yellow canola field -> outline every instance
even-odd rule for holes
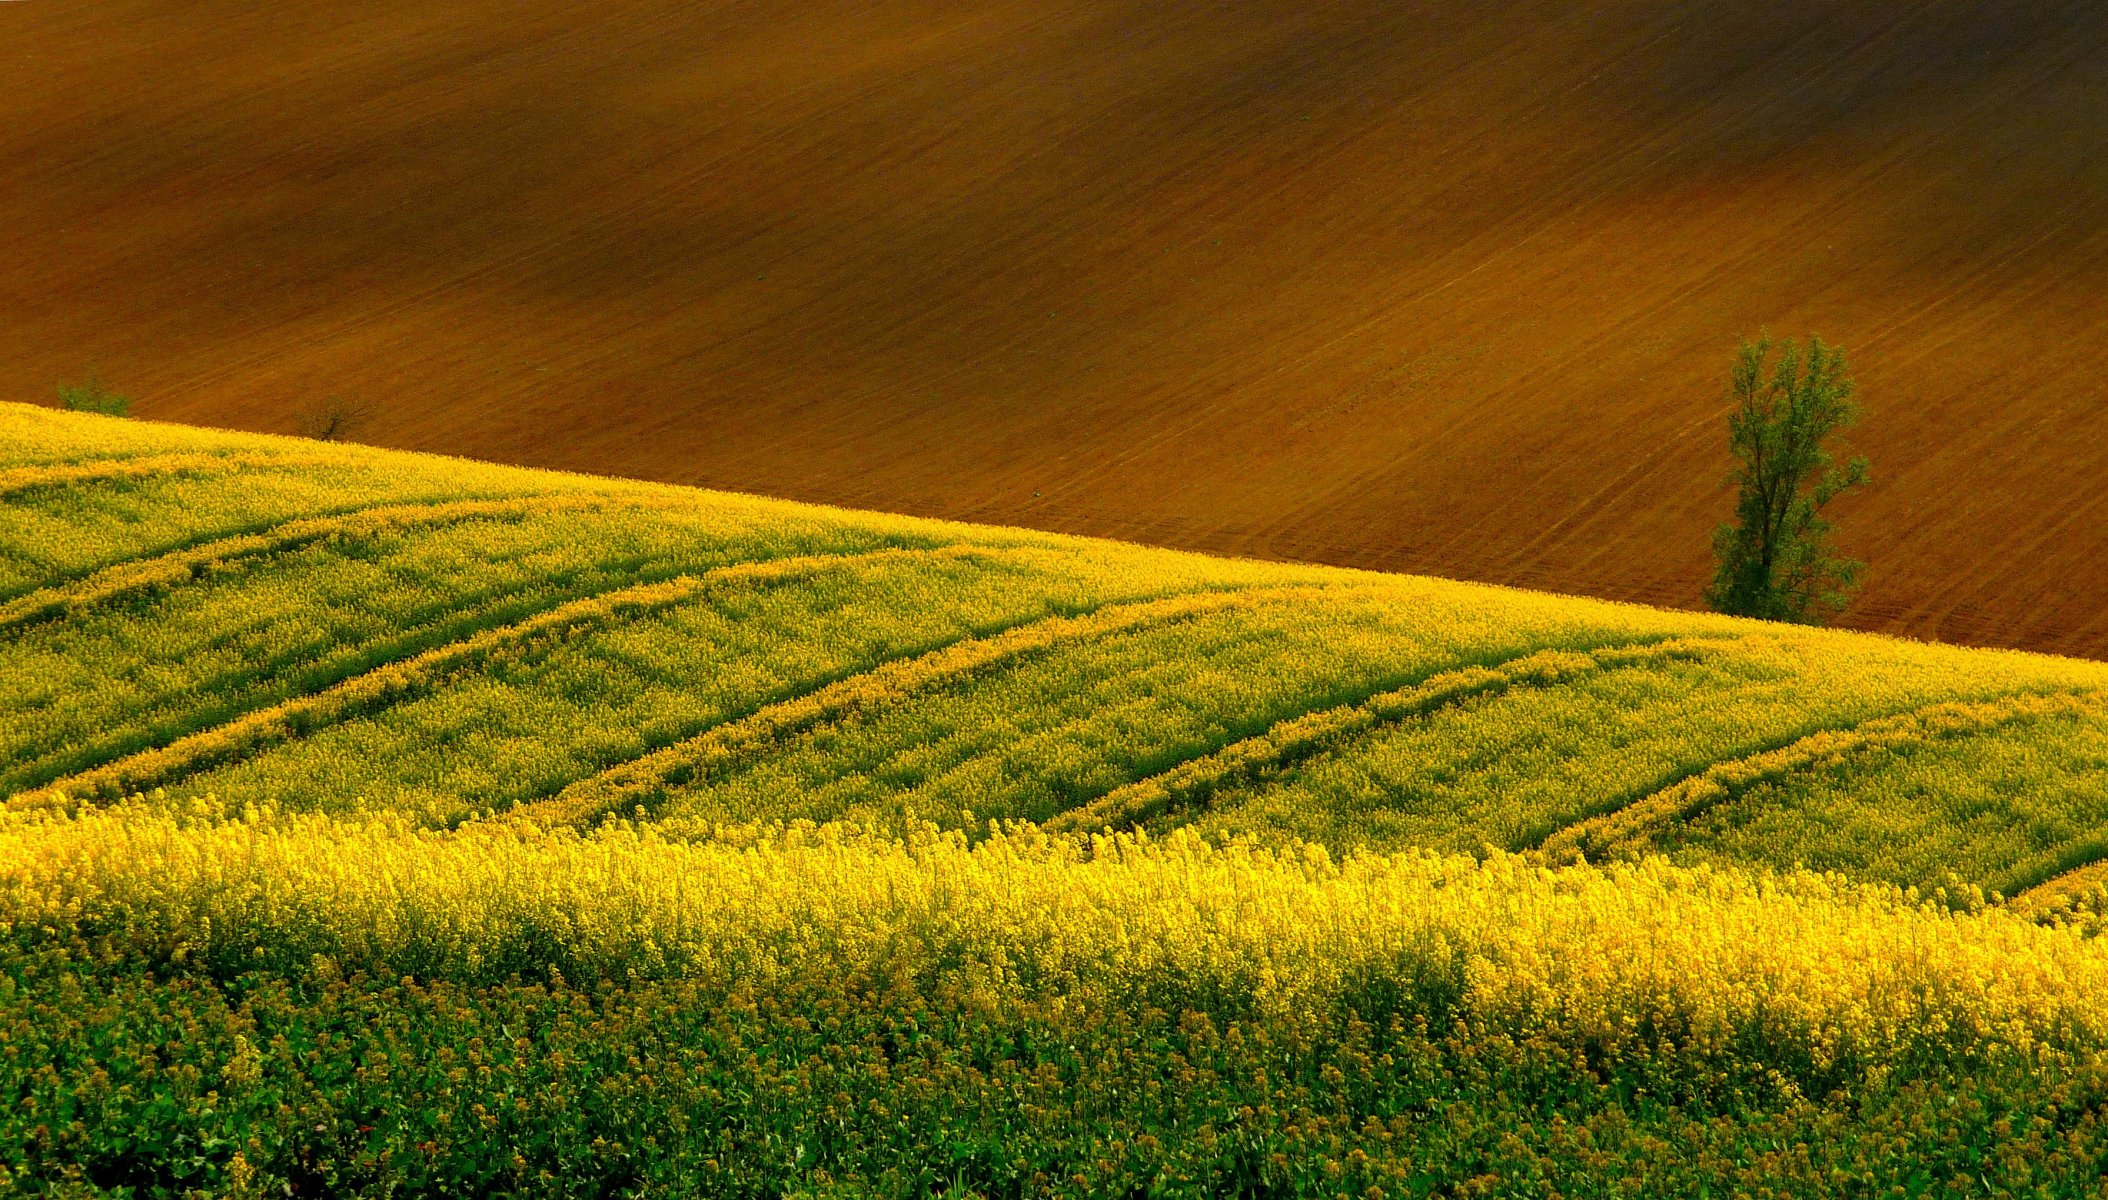
[[[471,980],[562,971],[572,982],[681,976],[707,984],[758,989],[850,977],[941,987],[968,1006],[1115,1000],[1141,989],[1176,1012],[1181,988],[1246,994],[1258,1012],[1287,1016],[1325,1008],[1371,978],[1449,993],[1459,1018],[1576,1038],[1613,1053],[1646,1055],[1661,1038],[1683,1052],[1762,1044],[1822,1067],[1848,1057],[1875,1063],[1933,1045],[1995,1046],[2024,1057],[2092,1053],[2108,1032],[2108,943],[2071,937],[1996,910],[1954,914],[1904,893],[1809,874],[1759,875],[1648,863],[1545,868],[1508,855],[1485,861],[1426,853],[1331,855],[1318,846],[1211,843],[1196,836],[1057,836],[1016,825],[972,845],[956,832],[886,840],[837,825],[726,829],[699,841],[621,822],[588,834],[491,821],[441,833],[394,820],[260,814],[192,821],[131,804],[82,814],[9,814],[0,830],[0,905],[9,938],[29,941],[69,926],[146,960],[212,970],[309,969]]]
[[[1961,1194],[2108,1179],[2108,867],[2108,664],[1929,645],[1437,580],[1171,553],[1143,547],[309,443],[0,410],[0,1080],[0,1187],[43,1178],[157,1194],[522,1194],[967,1195],[1591,1195],[1860,1194],[1889,1179]]]
[[[695,821],[832,820],[976,827],[987,818],[1047,820],[1052,830],[1196,827],[1333,848],[1643,853],[1672,846],[1683,859],[1791,868],[1812,848],[1862,879],[1931,886],[1925,853],[1877,853],[1884,830],[1925,849],[1943,811],[1893,782],[1937,752],[1956,769],[1929,785],[1953,800],[2028,791],[2020,835],[1968,835],[1965,882],[1997,887],[2094,862],[2102,849],[2090,751],[2055,722],[2108,688],[2108,665],[1777,626],[1430,579],[1218,559],[1110,543],[284,439],[225,434],[0,406],[0,477],[19,485],[0,508],[0,791],[17,810],[167,788],[176,809],[210,793],[216,808],[391,814],[438,827],[488,812],[552,826],[653,812]],[[1692,823],[1744,793],[1776,806],[1844,782],[1870,796],[1895,796],[1896,818],[1761,844],[1726,827],[1732,805],[1697,837]],[[2014,752],[1977,762],[1967,748],[1992,737]]]

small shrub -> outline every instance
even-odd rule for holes
[[[97,376],[91,374],[86,381],[76,385],[61,383],[57,389],[62,407],[69,411],[86,412],[118,417],[127,416],[131,400],[105,386]]]
[[[346,440],[371,420],[372,407],[360,398],[333,395],[309,404],[296,415],[296,425],[301,436],[323,441]]]

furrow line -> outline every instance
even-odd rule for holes
[[[2006,725],[2058,715],[2100,711],[2106,692],[2089,690],[2076,692],[2030,692],[1977,701],[1940,701],[1904,712],[1874,718],[1846,728],[1821,730],[1781,746],[1708,766],[1646,796],[1560,829],[1545,840],[1541,850],[1554,858],[1597,857],[1639,852],[1649,847],[1651,834],[1676,822],[1688,820],[1755,787],[1863,754],[1984,732]]]
[[[965,638],[912,658],[892,660],[799,696],[773,703],[689,738],[574,782],[555,796],[512,809],[511,818],[545,827],[581,824],[606,815],[657,806],[669,790],[697,781],[788,736],[1058,645],[1189,619],[1327,585],[1314,583],[1191,593],[1114,605],[1084,615],[1048,617],[989,636]]]
[[[2020,892],[2007,900],[2004,907],[2017,914],[2038,921],[2072,910],[2076,905],[2108,887],[2108,841],[2098,840],[2086,848],[2088,859]]]
[[[509,498],[442,501],[367,507],[341,513],[294,519],[253,533],[228,536],[163,553],[116,563],[69,583],[40,588],[0,604],[0,632],[59,617],[69,617],[127,595],[182,585],[226,564],[297,549],[310,544],[342,538],[365,539],[403,530],[487,518],[532,517],[539,514],[614,508],[674,508],[679,501],[597,495],[590,493],[553,493]]]
[[[61,487],[79,483],[173,475],[228,473],[256,467],[289,468],[320,466],[342,461],[328,456],[300,454],[232,453],[228,454],[184,453],[94,460],[52,465],[18,467],[0,470],[0,498],[44,487]]]
[[[512,624],[481,631],[406,659],[379,666],[314,693],[290,699],[169,743],[64,778],[9,800],[9,807],[67,807],[77,798],[106,799],[161,786],[206,768],[245,758],[265,747],[304,736],[326,726],[409,699],[503,652],[515,651],[681,604],[728,585],[768,583],[821,574],[847,565],[914,557],[970,557],[997,554],[984,548],[952,546],[926,550],[898,548],[850,554],[812,555],[737,564],[657,582],[635,585],[572,601]]]
[[[1701,657],[1714,644],[1700,638],[1613,645],[1589,651],[1545,650],[1532,652],[1488,666],[1473,666],[1442,672],[1419,682],[1353,702],[1287,718],[1267,730],[1113,790],[1087,805],[1056,816],[1043,825],[1054,832],[1133,828],[1175,810],[1207,807],[1224,789],[1277,776],[1310,758],[1339,748],[1379,728],[1426,716],[1472,699],[1524,686],[1551,686],[1603,670]]]

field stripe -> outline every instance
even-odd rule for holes
[[[1182,620],[1252,604],[1262,599],[1329,586],[1315,583],[1198,592],[1111,605],[1084,615],[1046,617],[990,636],[968,637],[912,658],[892,660],[801,695],[772,704],[664,748],[614,766],[567,786],[558,795],[512,809],[513,818],[543,826],[584,823],[602,815],[656,805],[668,790],[694,781],[782,738],[1055,646]]]
[[[559,640],[627,618],[680,605],[725,585],[773,582],[820,574],[846,565],[914,557],[997,557],[1000,552],[971,545],[927,549],[894,548],[850,554],[814,555],[741,563],[657,582],[635,585],[575,600],[511,624],[481,631],[406,659],[381,665],[315,693],[290,699],[174,741],[58,780],[9,801],[9,807],[67,805],[74,798],[110,798],[159,786],[200,770],[249,756],[261,748],[304,736],[316,729],[408,699],[495,655],[541,641]]]
[[[1679,821],[1690,819],[1755,787],[1870,752],[1985,732],[2006,725],[2062,714],[2098,712],[2108,691],[2025,692],[1988,700],[1935,702],[1915,709],[1870,719],[1847,728],[1819,730],[1781,746],[1710,765],[1644,797],[1560,829],[1547,838],[1540,849],[1555,857],[1578,855],[1599,857],[1648,849],[1652,833]]]
[[[2009,898],[2003,907],[2019,915],[2038,920],[2068,906],[2069,902],[2108,885],[2108,839],[2097,838],[2079,848],[2087,855],[2085,860]]]
[[[1056,832],[1132,828],[1176,809],[1205,807],[1224,789],[1277,775],[1308,759],[1339,748],[1378,729],[1428,715],[1478,697],[1498,694],[1520,686],[1550,686],[1602,670],[1698,657],[1712,646],[1696,638],[1621,644],[1588,651],[1550,650],[1528,652],[1490,666],[1478,665],[1441,672],[1419,682],[1353,702],[1287,718],[1261,733],[1110,791],[1092,803],[1053,817],[1043,826]]]
[[[252,468],[297,468],[343,464],[343,458],[293,453],[273,454],[246,452],[221,454],[189,453],[133,456],[124,458],[96,459],[62,464],[18,467],[0,470],[0,497],[46,487],[61,487],[81,483],[172,475],[230,473]]]
[[[679,506],[679,500],[610,496],[583,492],[374,506],[290,520],[256,532],[224,537],[165,552],[116,562],[70,583],[40,588],[0,604],[0,632],[57,617],[69,617],[123,596],[185,584],[224,564],[286,551],[335,538],[370,538],[397,531],[471,520],[619,508],[663,508]]]

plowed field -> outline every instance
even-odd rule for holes
[[[2108,656],[2108,349],[2108,8],[2088,0],[1626,0],[878,3],[316,4],[66,4],[0,4],[0,399],[39,400],[92,367],[148,415],[284,432],[315,398],[338,393],[373,405],[370,442],[1248,554],[1424,572],[1672,604],[1695,604],[1709,565],[1706,533],[1725,511],[1721,380],[1738,334],[1820,332],[1855,353],[1877,486],[1837,506],[1845,546],[1872,563],[1852,625],[1957,640]]]

